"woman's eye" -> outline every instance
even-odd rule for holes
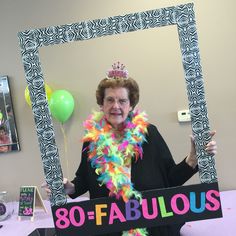
[[[114,102],[114,99],[110,98],[109,100],[110,102]]]
[[[120,104],[124,105],[127,104],[128,100],[129,99],[121,99],[119,100]]]
[[[112,103],[114,102],[114,99],[112,98],[107,98],[107,102]]]
[[[111,104],[115,103],[116,99],[112,98],[106,98],[105,100],[106,102]],[[128,102],[128,99],[119,99],[117,102],[120,104],[124,105],[125,104]]]

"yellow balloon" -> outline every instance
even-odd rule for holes
[[[49,101],[53,92],[51,88],[46,84],[45,83],[45,88],[47,100]]]
[[[52,90],[49,85],[45,84],[45,89],[47,100],[49,101],[51,97],[53,91]],[[25,94],[25,99],[28,105],[31,107],[31,101],[29,92],[28,87],[28,85],[25,90],[24,96]]]

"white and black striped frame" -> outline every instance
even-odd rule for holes
[[[52,195],[50,201],[52,206],[59,206],[66,203],[66,195],[64,191],[62,181],[63,175],[60,163],[58,149],[55,140],[55,135],[52,120],[49,109],[44,88],[44,79],[39,56],[39,48],[49,46],[83,40],[87,40],[100,37],[131,32],[135,31],[172,25],[176,25],[178,32],[188,96],[192,127],[192,131],[195,138],[199,169],[200,183],[210,183],[217,182],[217,178],[214,157],[208,154],[204,149],[205,144],[210,141],[208,116],[204,92],[204,88],[198,41],[193,3],[189,3],[182,5],[117,16],[110,17],[103,19],[92,20],[76,23],[37,29],[28,30],[18,33],[25,75],[29,88],[38,139],[44,171],[46,181],[52,189]]]

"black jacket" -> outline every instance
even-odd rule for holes
[[[135,189],[141,191],[153,189],[164,188],[179,186],[183,184],[197,172],[197,168],[193,169],[183,160],[183,161],[176,165],[174,161],[167,145],[155,126],[150,124],[148,127],[148,132],[146,136],[147,142],[143,142],[143,159],[138,158],[138,162],[132,161],[131,170],[131,179]],[[107,197],[109,194],[109,190],[104,186],[99,186],[97,179],[97,175],[88,160],[87,150],[82,153],[82,159],[79,167],[76,172],[76,176],[72,182],[75,184],[75,193],[70,195],[71,198],[75,198],[89,191],[90,199],[102,197]],[[149,236],[178,236],[180,231],[181,225],[173,225],[169,226],[162,226],[148,229],[149,233]],[[108,234],[105,236],[119,236],[123,233],[114,233],[112,234]],[[87,148],[90,143],[84,143],[83,150]]]

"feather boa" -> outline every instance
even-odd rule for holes
[[[135,190],[131,181],[130,171],[132,158],[135,158],[136,162],[140,158],[142,159],[143,155],[142,144],[146,141],[145,136],[147,132],[147,127],[148,123],[146,114],[144,112],[140,113],[136,111],[129,115],[124,124],[123,130],[124,134],[121,140],[117,140],[112,127],[106,120],[103,112],[95,112],[84,122],[85,132],[83,139],[84,142],[90,142],[88,156],[92,166],[95,170],[96,174],[99,176],[97,180],[99,181],[100,185],[105,185],[109,190],[109,196],[114,196],[118,199],[122,198],[126,203],[132,196],[141,201],[142,198],[141,193]],[[123,236],[143,236],[148,235],[146,229],[133,229],[123,232]]]

